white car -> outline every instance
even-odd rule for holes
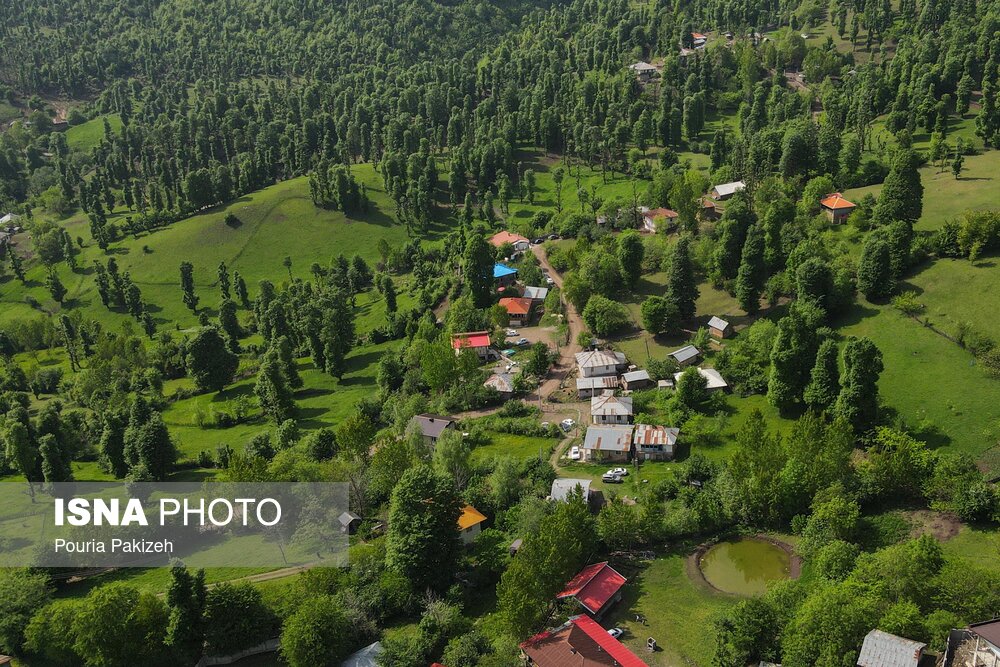
[[[559,423],[563,431],[567,432],[572,429],[575,425],[575,420],[568,418]]]
[[[568,458],[572,460],[580,460],[581,456],[581,449],[577,446],[573,446],[570,450],[569,455],[568,453]]]
[[[546,275],[545,278],[547,285],[551,286],[555,284],[555,283],[554,279],[550,276]]]
[[[513,329],[507,329],[505,333],[506,337],[513,337],[518,335],[518,331]]]
[[[610,470],[603,475],[602,476],[602,481],[606,483],[622,483],[622,476],[614,473]]]
[[[629,473],[627,469],[623,467],[617,467],[610,470],[610,473],[622,476],[627,476]]]
[[[517,346],[526,346],[530,344],[530,342],[528,339],[521,337],[516,343]]]
[[[624,632],[621,628],[615,627],[607,630],[608,634],[613,638],[617,639],[621,637]]]

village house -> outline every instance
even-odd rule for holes
[[[821,207],[831,222],[835,224],[840,224],[846,222],[851,213],[855,210],[856,205],[848,200],[839,192],[835,192],[825,196],[820,202]]]
[[[569,619],[565,624],[553,630],[540,633],[520,644],[524,664],[540,667],[648,667],[645,663],[617,639],[613,637],[598,623],[588,616],[580,615]]]
[[[350,535],[355,534],[362,521],[362,517],[350,511],[345,511],[338,518],[341,528],[341,532]]]
[[[631,459],[632,447],[632,425],[596,425],[588,427],[582,447],[583,460],[590,462],[627,462]]]
[[[482,523],[486,521],[486,516],[481,513],[470,505],[465,505],[458,519],[458,526],[461,540],[464,545],[469,545],[474,541],[475,537],[481,533],[482,527]]]
[[[523,295],[524,297],[540,303],[544,301],[548,295],[549,289],[545,287],[525,286]]]
[[[418,414],[411,419],[411,427],[418,429],[423,437],[425,444],[433,447],[443,432],[447,429],[455,429],[457,426],[456,422],[449,417],[440,416],[431,414]]]
[[[714,186],[711,192],[711,196],[718,201],[724,201],[730,198],[736,193],[745,189],[745,183],[742,181],[735,181]]]
[[[515,251],[524,252],[530,248],[530,241],[526,238],[517,234],[512,233],[508,231],[501,231],[490,238],[489,241],[494,247],[499,249],[506,243],[510,243],[513,247]]]
[[[918,667],[927,644],[907,639],[875,629],[866,634],[857,662],[857,667]]]
[[[559,502],[566,502],[572,493],[579,488],[585,501],[589,504],[592,500],[591,485],[591,480],[587,479],[557,478],[552,482],[549,499]]]
[[[651,386],[652,380],[647,370],[639,369],[624,373],[621,377],[622,387],[628,391],[645,388]]]
[[[710,392],[728,390],[728,384],[717,370],[713,368],[705,368],[699,367],[697,370],[702,377],[706,379],[706,389]],[[682,373],[675,373],[674,377],[675,383],[679,382]]]
[[[672,357],[681,367],[684,367],[698,362],[701,358],[701,353],[694,345],[688,345],[673,352],[668,356]]]
[[[967,628],[951,630],[947,640],[947,644],[942,664],[952,667],[1000,667],[1000,617],[989,621],[970,624]]]
[[[500,263],[494,265],[493,275],[494,280],[498,288],[503,289],[511,286],[515,284],[517,276],[517,270]]]
[[[610,375],[612,376],[578,377],[576,380],[576,385],[578,398],[583,399],[602,394],[606,390],[614,390],[618,388],[620,383],[618,376]]]
[[[452,346],[455,351],[456,356],[466,349],[472,349],[481,360],[485,360],[490,357],[491,345],[489,334],[487,331],[479,331],[454,334],[452,336]]]
[[[653,80],[658,74],[658,69],[653,65],[644,61],[640,61],[629,66],[629,69],[633,71],[640,83],[647,83]]]
[[[599,350],[592,350],[574,354],[580,377],[590,377],[612,375],[618,375],[620,371],[625,368],[627,360],[624,354],[619,352]]]
[[[729,322],[713,315],[708,324],[709,331],[713,338],[720,340],[727,338],[731,333],[732,329]]]
[[[666,228],[670,228],[676,225],[679,214],[672,210],[664,208],[654,208],[643,213],[642,217],[644,231],[651,233],[656,233],[658,222]]]
[[[499,305],[507,310],[510,326],[522,326],[530,322],[533,303],[532,299],[524,297],[508,297],[499,299]]]
[[[717,204],[717,203],[708,197],[702,197],[700,201],[699,217],[704,221],[716,221],[721,217],[721,213]]]
[[[677,440],[679,436],[679,429],[660,425],[637,424],[634,429],[633,435],[634,455],[636,459],[647,461],[667,461],[674,460]]]
[[[582,570],[567,583],[563,591],[556,596],[556,600],[573,599],[594,617],[599,618],[621,597],[621,590],[628,580],[613,568],[606,561],[589,565]]]
[[[693,32],[691,35],[693,43],[694,48],[697,49],[704,48],[707,42],[707,35],[700,33]]]
[[[0,217],[0,227],[5,227],[13,223],[18,217],[18,216],[12,213],[7,213]]]
[[[494,373],[484,383],[484,387],[491,387],[497,391],[503,398],[509,398],[513,396],[514,390],[513,374],[508,373]]]
[[[633,402],[631,397],[616,397],[611,390],[606,390],[602,395],[591,397],[591,415],[593,424],[597,425],[604,424],[631,424],[633,416]]]

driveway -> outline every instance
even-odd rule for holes
[[[569,375],[575,364],[575,354],[583,350],[577,343],[578,336],[585,328],[583,321],[571,303],[563,298],[569,330],[569,342],[560,348],[559,358],[551,369],[548,377],[528,399],[536,401],[547,398],[558,389],[563,380]],[[563,280],[561,275],[555,271],[545,255],[543,247],[539,245],[535,245],[530,248],[538,260],[541,267],[547,271],[553,280],[556,286],[562,290]]]

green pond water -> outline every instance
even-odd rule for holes
[[[722,591],[745,595],[758,595],[764,593],[769,583],[776,580],[787,579],[790,575],[790,557],[784,550],[766,541],[755,539],[743,539],[738,541],[722,542],[712,547],[705,553],[700,562],[700,567],[705,577],[711,585]]]

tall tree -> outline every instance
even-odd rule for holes
[[[878,379],[884,368],[881,352],[869,338],[861,338],[849,340],[844,349],[844,372],[841,390],[836,403],[836,413],[847,420],[859,435],[875,425],[879,412]]]
[[[472,296],[475,307],[484,308],[491,304],[493,297],[493,269],[494,259],[492,249],[480,234],[470,230],[465,241],[466,247],[462,265],[464,278]]]
[[[263,412],[273,423],[279,424],[290,417],[296,409],[291,389],[276,350],[272,348],[265,355],[259,369],[254,391]]]
[[[182,262],[180,266],[180,279],[183,296],[183,302],[192,312],[196,312],[199,299],[194,290],[194,281],[193,272],[194,268],[192,264],[188,262]]]
[[[746,241],[743,247],[740,265],[736,278],[735,289],[737,299],[741,307],[749,314],[755,314],[759,309],[760,297],[767,280],[767,272],[765,264],[765,244],[764,237],[759,225],[754,225],[749,230]]]
[[[835,402],[840,391],[838,356],[839,351],[835,341],[828,339],[821,343],[817,353],[816,361],[811,371],[810,382],[804,392],[803,398],[805,403],[814,410],[821,412],[830,408]]]
[[[232,381],[239,364],[239,358],[229,350],[229,345],[215,327],[203,327],[188,344],[185,359],[187,370],[200,391],[220,391]]]
[[[621,274],[629,288],[634,288],[638,281],[641,274],[644,249],[642,240],[636,230],[626,230],[619,235],[617,241],[617,256],[620,267]]]
[[[695,303],[699,295],[694,269],[691,247],[691,241],[689,235],[683,235],[678,241],[673,252],[667,276],[666,291],[666,296],[677,306],[679,315],[682,320],[689,320],[694,317],[696,310]]]
[[[443,592],[450,584],[460,550],[457,522],[460,514],[460,501],[453,479],[426,465],[420,465],[406,471],[393,491],[389,511],[389,529],[386,542],[386,567],[406,577],[414,591],[434,590]]]
[[[918,169],[920,160],[912,149],[900,149],[894,158],[873,212],[874,219],[883,224],[898,220],[914,223],[921,217],[922,209],[923,187]]]

